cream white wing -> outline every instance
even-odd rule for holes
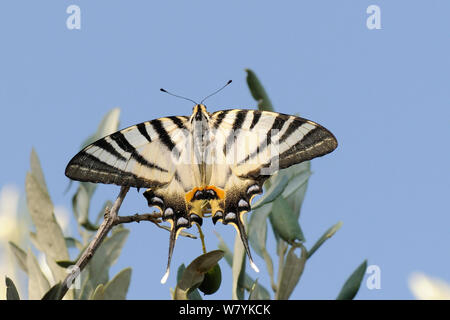
[[[326,154],[333,151],[337,146],[337,141],[331,132],[315,122],[295,116],[266,111],[233,109],[215,112],[211,116],[210,126],[213,137],[211,141],[210,152],[211,157],[208,164],[210,180],[207,184],[221,191],[222,197],[218,200],[210,201],[214,222],[221,221],[226,224],[230,223],[235,226],[239,233],[249,256],[252,267],[256,268],[252,261],[242,218],[243,214],[251,210],[251,200],[257,194],[262,193],[264,180],[279,170]]]

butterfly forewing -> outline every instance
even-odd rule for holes
[[[330,131],[318,124],[306,119],[295,116],[266,111],[250,110],[235,110],[216,111],[212,116],[212,123],[219,123],[216,136],[226,136],[226,145],[217,148],[224,150],[224,159],[229,165],[234,174],[240,177],[258,177],[262,175],[271,175],[276,171],[307,160],[322,156],[334,150],[337,146],[337,140]],[[217,181],[218,184],[223,184],[223,181]]]
[[[189,123],[185,117],[171,117],[158,119],[138,124],[119,131],[103,138],[86,147],[75,156],[69,163],[66,169],[66,175],[70,178],[81,181],[96,182],[142,188],[160,187],[168,184],[173,178],[176,173],[177,167],[173,160],[182,156],[179,150],[175,148],[177,143],[182,143],[189,131]]]

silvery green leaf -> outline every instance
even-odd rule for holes
[[[27,266],[29,279],[28,282],[28,294],[30,300],[37,300],[41,299],[50,288],[50,285],[47,279],[43,273],[40,267],[38,262],[33,253],[29,250],[27,254]]]
[[[274,111],[272,104],[264,88],[254,72],[250,69],[244,69],[247,73],[247,78],[246,78],[248,86],[253,97],[258,103],[258,108],[259,110],[270,111]]]
[[[79,225],[86,226],[90,226],[89,219],[89,215],[90,199],[92,195],[95,188],[90,188],[88,183],[79,183],[78,188],[72,199],[72,203],[73,209]]]
[[[343,223],[340,221],[328,229],[317,241],[308,252],[308,259],[312,256],[317,249],[328,239],[332,237],[341,227]]]
[[[92,135],[87,139],[82,144],[81,148],[83,148],[99,139],[111,134],[117,131],[119,126],[120,108],[114,108],[109,111],[103,118],[97,129],[96,133]]]
[[[309,183],[306,183],[302,185],[296,190],[286,198],[285,198],[287,202],[292,209],[295,214],[297,220],[299,219],[301,211],[301,209],[305,196],[308,184]]]
[[[83,247],[82,243],[78,240],[72,237],[65,237],[66,246],[69,248],[76,248],[82,251]]]
[[[75,265],[76,263],[76,261],[66,260],[62,260],[60,261],[56,261],[56,262],[60,267],[68,269],[66,268],[68,268]]]
[[[45,180],[40,161],[36,152],[34,148],[33,147],[31,152],[30,159],[30,164],[31,172],[36,180],[37,183],[41,186],[43,190],[48,190]]]
[[[302,246],[300,246],[301,253],[299,257],[294,252],[297,247],[291,247],[286,256],[281,275],[279,279],[278,290],[276,293],[275,299],[280,300],[288,300],[297,284],[303,272],[304,268],[307,258],[307,250]]]
[[[16,287],[14,283],[9,277],[5,277],[6,293],[6,300],[20,300],[20,297]]]
[[[311,175],[310,164],[311,162],[308,161],[292,166],[286,169],[281,170],[280,173],[289,177],[289,182],[287,187],[283,192],[283,197],[291,207],[296,216],[297,220],[299,218],[300,214],[301,207],[303,203],[307,188],[310,175]]]
[[[286,198],[288,197],[298,189],[307,183],[309,178],[311,175],[311,171],[307,170],[304,171],[299,173],[292,177],[282,194],[283,197]]]
[[[192,261],[184,271],[182,274],[181,278],[178,282],[174,292],[174,300],[187,300],[189,292],[197,288],[202,282],[204,278],[204,274],[207,272],[218,263],[220,259],[224,256],[224,252],[221,250],[216,250],[203,254]]]
[[[337,300],[352,300],[356,295],[359,290],[362,281],[366,271],[367,267],[367,260],[363,260],[365,261],[360,265],[357,268],[350,276],[344,284],[339,294],[338,295]]]
[[[258,284],[258,279],[256,279],[254,283],[253,283],[249,292],[248,300],[260,300],[259,297],[259,288],[257,284]]]
[[[103,284],[99,284],[92,293],[89,298],[89,300],[104,300],[104,286]]]
[[[26,273],[28,272],[27,265],[27,253],[12,241],[9,241],[8,243],[10,248],[16,259],[20,268]]]
[[[232,266],[232,300],[244,300],[244,289],[241,283],[243,282],[245,275],[245,270],[246,254],[244,246],[242,242],[241,238],[238,233],[236,233],[234,245],[233,261]],[[244,225],[245,227],[245,219],[243,219]]]
[[[257,209],[253,209],[250,215],[248,226],[248,235],[249,241],[255,253],[262,257],[266,247],[267,229],[267,219],[272,209],[272,204],[267,204]]]
[[[200,294],[198,289],[197,288],[189,291],[187,295],[188,300],[202,300],[202,298]],[[181,264],[177,272],[177,283],[180,281],[186,268],[184,264]]]
[[[117,227],[111,231],[111,236],[107,237],[99,247],[89,263],[83,272],[84,273],[89,273],[84,277],[84,281],[81,288],[80,299],[88,299],[88,298],[99,284],[106,284],[109,279],[109,275],[108,275],[110,267],[116,262],[118,258],[129,233],[128,229]]]
[[[28,210],[36,229],[36,241],[40,250],[45,253],[47,262],[55,280],[62,281],[66,275],[65,271],[56,264],[55,260],[68,260],[69,256],[62,230],[58,223],[54,214],[54,208],[48,192],[43,185],[39,183],[36,177],[36,172],[28,172],[26,176],[26,181],[25,186]],[[38,163],[31,166],[37,171]]]
[[[52,287],[51,287],[49,291],[47,291],[43,297],[42,296],[41,300],[59,300],[60,298],[62,288],[62,284],[63,283],[59,282]]]
[[[272,203],[263,206],[251,212],[248,231],[248,238],[254,252],[264,259],[271,281],[272,287],[275,287],[273,269],[273,263],[271,258],[266,248],[267,228],[267,219],[272,209]]]
[[[287,176],[283,175],[281,177],[271,184],[270,188],[266,191],[264,195],[253,205],[252,206],[252,210],[258,209],[259,208],[266,204],[273,202],[285,189],[288,184],[289,180]]]
[[[270,220],[274,230],[285,242],[291,243],[295,241],[295,240],[304,241],[304,237],[297,218],[297,213],[292,209],[284,198],[280,197],[273,203],[272,210],[270,216]]]
[[[106,285],[100,284],[91,296],[90,299],[95,300],[125,300],[128,290],[131,278],[131,268],[126,268],[121,271],[110,281]]]
[[[233,263],[233,253],[228,247],[221,236],[217,233],[216,234],[217,238],[218,236],[219,242],[219,246],[218,244],[219,249],[223,251],[225,260],[230,267],[232,267]],[[245,273],[244,277],[245,278],[240,280],[239,286],[244,287],[246,291],[250,291],[252,287],[255,282],[247,273]],[[270,293],[265,287],[258,283],[257,286],[258,286],[259,296],[260,296],[262,300],[270,300]]]

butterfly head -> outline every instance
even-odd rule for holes
[[[194,118],[196,121],[200,121],[204,119],[209,119],[209,114],[206,109],[205,105],[201,104],[197,104],[195,105],[194,105],[192,114],[191,118],[191,122],[192,122]]]

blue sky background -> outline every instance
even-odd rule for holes
[[[232,78],[233,84],[206,102],[209,112],[233,107],[252,108],[256,105],[247,88],[244,69],[252,68],[264,84],[277,111],[298,114],[327,126],[336,136],[340,144],[334,153],[311,162],[313,171],[300,220],[309,247],[330,225],[342,220],[343,228],[309,260],[299,285],[291,297],[295,299],[334,299],[351,272],[365,259],[381,268],[381,290],[370,290],[363,284],[357,297],[363,299],[413,299],[407,284],[408,276],[416,270],[450,281],[450,221],[448,200],[450,193],[450,156],[449,23],[450,2],[446,1],[255,1],[94,1],[8,1],[0,2],[0,143],[0,187],[11,183],[23,190],[31,147],[39,154],[53,202],[71,209],[71,192],[63,194],[69,180],[63,175],[66,164],[79,150],[80,143],[94,131],[105,113],[116,105],[121,108],[121,128],[166,115],[190,115],[192,104],[158,92],[160,87],[199,100]],[[113,273],[131,265],[133,272],[128,299],[169,299],[169,287],[175,287],[175,271],[164,286],[159,284],[167,260],[168,233],[147,223],[128,225],[131,233]],[[174,252],[172,271],[181,263],[188,263],[201,253],[200,242],[180,237]],[[217,247],[215,228],[232,248],[235,230],[226,226],[213,227],[210,221],[204,221],[208,250]],[[132,190],[125,201],[120,213],[149,212],[144,197]],[[119,187],[102,185],[95,194],[91,213],[96,214],[106,198],[115,199]],[[81,30],[68,30],[66,9],[71,3],[81,7]],[[366,9],[371,3],[381,7],[381,30],[368,30]],[[231,271],[222,261],[223,287],[213,298],[231,299]],[[268,286],[264,262],[258,257],[256,262],[262,271],[260,282]],[[251,277],[259,276],[248,268]],[[78,236],[75,227],[71,235]]]

